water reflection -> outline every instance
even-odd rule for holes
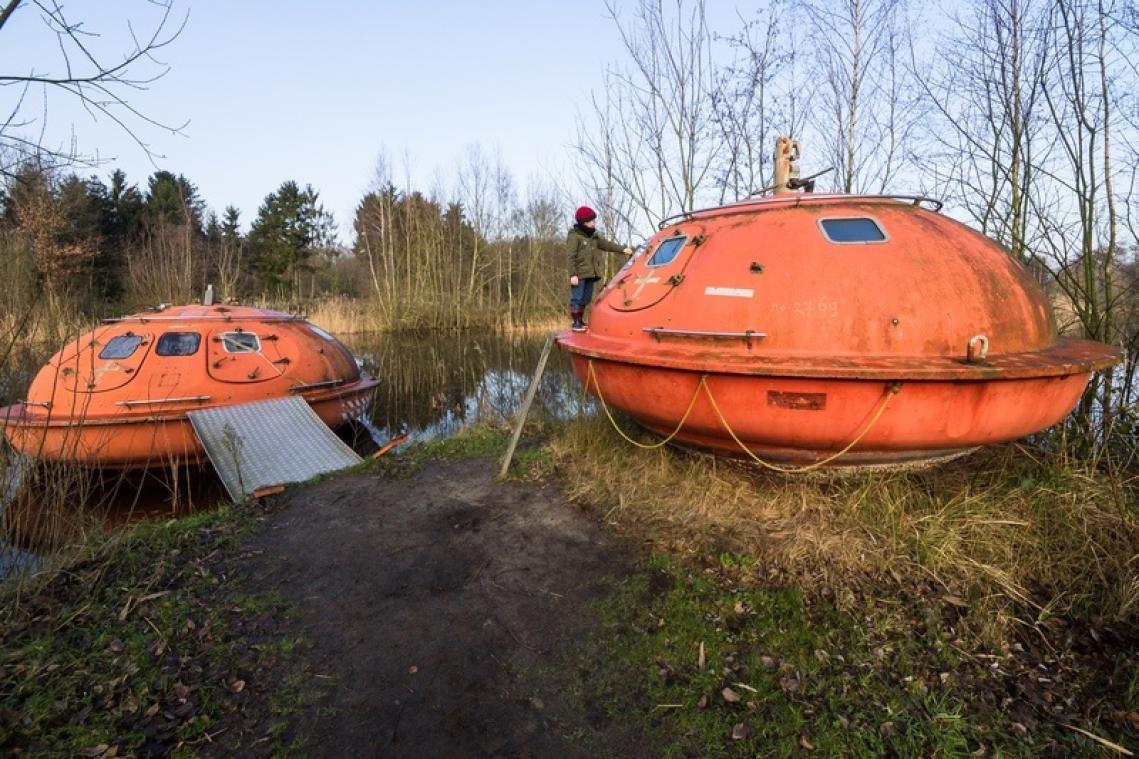
[[[425,337],[386,334],[356,335],[344,341],[364,363],[367,370],[381,379],[371,414],[373,433],[379,443],[407,432],[413,441],[428,441],[450,436],[463,427],[483,422],[500,423],[511,419],[521,403],[540,354],[545,335],[509,336],[458,333]],[[530,414],[565,420],[582,413],[592,413],[593,402],[582,398],[580,387],[571,370],[568,357],[556,348],[552,352]]]

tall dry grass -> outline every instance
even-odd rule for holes
[[[382,331],[386,322],[384,316],[368,300],[338,296],[320,299],[307,305],[306,314],[308,319],[333,334],[350,334],[364,332]]]
[[[425,297],[412,306],[397,311],[371,298],[364,299],[341,296],[330,296],[302,303],[276,304],[270,306],[283,310],[304,312],[309,320],[334,334],[343,335],[370,332],[401,331],[426,331],[460,329],[486,329],[498,332],[518,332],[549,331],[566,325],[560,313],[551,308],[539,310],[520,321],[504,309],[485,308],[465,310],[462,322],[453,322],[454,308]]]
[[[651,539],[659,547],[679,553],[729,551],[755,556],[763,568],[775,567],[810,582],[842,583],[843,578],[905,576],[938,584],[946,596],[967,600],[975,623],[988,633],[1000,632],[1017,622],[1048,630],[1065,622],[1139,623],[1139,482],[1133,473],[1109,473],[1055,457],[1043,460],[1022,444],[997,446],[946,464],[919,470],[777,475],[721,459],[669,449],[639,450],[621,441],[603,418],[577,422],[556,433],[549,445],[571,496],[600,510],[608,522]]]

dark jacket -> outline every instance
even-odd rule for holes
[[[606,268],[606,259],[605,252],[623,253],[624,247],[603,238],[598,235],[588,236],[575,226],[570,229],[566,239],[568,269],[570,276],[577,276],[582,279],[597,279],[604,275]]]

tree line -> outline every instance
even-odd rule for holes
[[[288,180],[266,196],[245,233],[239,209],[227,205],[220,215],[211,210],[190,178],[164,170],[153,173],[141,187],[117,169],[105,180],[97,176],[83,177],[27,162],[11,172],[0,194],[0,266],[10,286],[0,297],[0,312],[8,318],[46,308],[57,317],[63,312],[101,316],[129,309],[197,300],[211,283],[219,298],[303,310],[320,298],[339,297],[368,300],[372,318],[354,328],[454,328],[481,325],[508,326],[548,316],[561,306],[564,274],[560,246],[565,227],[554,191],[535,191],[522,200],[500,158],[491,159],[480,147],[472,147],[461,165],[454,197],[397,187],[382,167],[355,211],[350,245],[340,243],[335,222],[313,187]]]
[[[18,313],[44,298],[63,307],[97,314],[126,307],[188,301],[200,296],[207,283],[216,283],[225,294],[286,294],[297,287],[303,274],[336,255],[333,222],[314,189],[289,180],[267,195],[247,233],[241,233],[239,210],[228,205],[220,216],[210,210],[193,182],[184,175],[157,170],[141,189],[117,169],[106,180],[49,170],[32,162],[13,172],[0,195],[0,240],[8,283],[4,313]]]

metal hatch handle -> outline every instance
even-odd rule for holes
[[[753,340],[759,340],[767,337],[766,333],[754,330],[734,331],[715,331],[676,329],[661,327],[644,327],[643,332],[650,334],[654,339],[659,340],[664,337],[682,337],[720,339],[743,339],[750,349]]]
[[[210,395],[200,395],[198,396],[172,397],[134,400],[125,400],[117,401],[115,405],[130,407],[141,405],[155,405],[169,403],[188,403],[192,402],[203,403],[211,399]]]

